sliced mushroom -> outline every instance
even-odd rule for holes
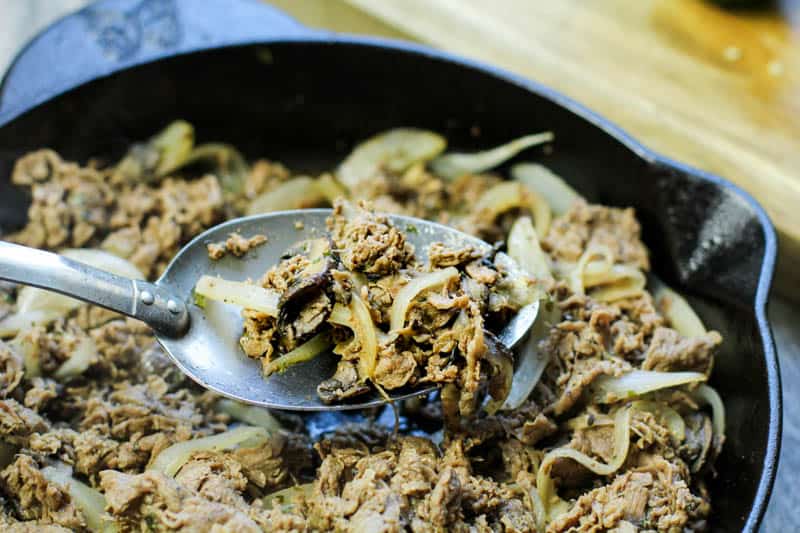
[[[321,400],[326,404],[330,404],[355,396],[368,392],[371,388],[359,380],[358,374],[356,366],[352,361],[340,360],[333,376],[319,384],[317,388],[317,392]]]
[[[503,404],[511,389],[514,372],[513,357],[512,352],[491,332],[484,330],[484,340],[486,347],[486,352],[483,358],[491,365],[491,370],[488,385],[488,392],[492,399],[487,404],[486,409],[489,414],[496,412]]]
[[[303,315],[303,311],[307,306],[319,309],[327,309],[329,314],[332,299],[326,296],[327,304],[319,300],[331,285],[331,271],[335,266],[335,260],[332,255],[330,241],[326,238],[319,238],[303,241],[287,252],[287,256],[303,255],[309,259],[309,265],[296,274],[294,281],[282,295],[279,301],[279,328],[290,325]],[[318,313],[314,312],[313,317],[319,326],[327,317],[327,313],[318,320]],[[305,331],[304,335],[311,334],[313,330]],[[299,329],[307,330],[307,326],[303,326]]]
[[[686,427],[686,439],[684,444],[681,448],[682,455],[684,455],[690,464],[691,473],[698,473],[708,461],[713,459],[715,452],[712,448],[713,438],[713,427],[710,418],[706,415],[700,412],[694,412],[685,417]]]

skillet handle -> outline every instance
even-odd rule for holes
[[[16,115],[54,96],[90,80],[104,76],[133,65],[151,62],[165,57],[222,46],[254,42],[297,38],[312,32],[281,11],[260,0],[102,0],[57,21],[33,39],[17,56],[0,85],[0,116]]]

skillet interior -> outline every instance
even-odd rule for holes
[[[332,47],[330,42],[286,42],[254,47],[236,47],[186,55],[127,70],[75,89],[38,107],[0,128],[0,231],[7,232],[24,220],[26,198],[7,183],[14,159],[26,151],[45,146],[54,148],[66,158],[83,161],[96,154],[118,155],[132,141],[146,137],[176,117],[195,123],[199,139],[231,142],[250,154],[281,160],[298,170],[331,168],[356,141],[380,130],[402,125],[430,128],[444,133],[454,146],[464,148],[492,145],[523,134],[550,129],[556,133],[555,150],[549,154],[529,152],[522,156],[544,162],[594,202],[635,207],[644,229],[644,239],[651,250],[654,268],[659,275],[685,290],[708,326],[721,332],[725,338],[712,381],[725,400],[728,418],[727,439],[712,488],[713,528],[728,531],[755,528],[763,511],[775,464],[780,405],[777,378],[768,378],[768,365],[774,364],[772,342],[755,313],[762,263],[770,264],[774,239],[757,208],[732,189],[647,156],[643,158],[604,130],[565,108],[514,83],[465,65],[395,49],[365,46],[343,40]]]

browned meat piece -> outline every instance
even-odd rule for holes
[[[403,436],[399,441],[390,441],[386,448],[370,454],[364,450],[335,448],[325,453],[313,493],[307,502],[307,514],[310,526],[319,530],[350,531],[357,525],[377,531],[401,531],[409,527],[412,531],[464,531],[477,515],[483,515],[486,522],[497,527],[504,522],[533,525],[533,514],[523,506],[508,502],[510,491],[492,480],[473,475],[469,463],[458,443],[453,443],[443,458],[429,440]]]
[[[264,234],[257,234],[245,239],[241,234],[233,232],[225,241],[207,244],[208,256],[213,260],[218,260],[225,256],[228,252],[237,257],[243,257],[248,251],[268,241]]]
[[[14,241],[34,247],[58,248],[68,246],[101,246],[108,251],[129,259],[146,274],[159,274],[177,251],[188,239],[219,221],[223,213],[223,195],[217,178],[212,176],[190,181],[167,178],[158,187],[112,180],[110,172],[63,161],[52,151],[44,150],[31,154],[17,163],[12,179],[18,184],[31,187],[33,201],[29,209],[29,222],[24,229],[10,237]]]
[[[613,360],[580,359],[576,362],[568,374],[562,374],[558,380],[561,392],[560,396],[556,402],[550,407],[556,415],[560,415],[568,411],[575,406],[585,390],[599,377],[603,375],[620,376],[630,369],[629,365],[621,361]]]
[[[393,273],[406,266],[413,260],[413,247],[406,241],[403,233],[392,225],[386,217],[369,211],[369,205],[363,203],[354,207],[341,201],[337,201],[332,217],[327,222],[336,249],[343,264],[348,270],[377,275],[385,275]],[[345,212],[350,209],[354,212]]]
[[[209,422],[203,413],[210,418],[214,413],[204,410],[204,396],[193,396],[186,388],[171,393],[167,384],[161,377],[151,376],[145,383],[134,385],[123,382],[114,390],[95,393],[82,405],[79,426],[82,432],[75,440],[77,459],[76,470],[91,476],[104,468],[112,468],[127,472],[135,472],[146,466],[151,457],[172,444],[209,433],[203,426]]]
[[[27,154],[15,162],[11,177],[11,181],[17,185],[28,185],[53,179],[58,173],[62,172],[64,164],[61,158],[55,151],[48,149],[42,149]]]
[[[656,328],[665,325],[665,320],[656,309],[654,303],[650,294],[644,293],[641,297],[623,300],[616,302],[616,306],[631,320],[641,326],[642,333],[646,336],[652,335]]]
[[[271,360],[274,350],[272,342],[277,330],[277,319],[262,312],[246,309],[241,312],[244,319],[244,330],[239,342],[245,354],[251,357],[258,358],[264,357],[263,361],[267,363]]]
[[[75,461],[76,455],[73,444],[79,433],[69,428],[59,428],[49,430],[45,432],[32,434],[27,447],[33,452],[34,456],[39,458],[46,457],[59,460],[67,464],[71,464]]]
[[[202,452],[196,454],[182,466],[175,479],[179,484],[196,493],[206,499],[235,507],[241,507],[247,505],[242,495],[248,485],[248,480],[242,471],[242,465],[231,458],[228,454]]]
[[[713,356],[716,349],[722,341],[720,334],[715,331],[708,332],[701,337],[693,338],[682,337],[677,331],[668,328],[660,327],[655,330],[643,363],[642,368],[646,370],[669,371],[682,371],[687,370],[710,373],[713,365]]]
[[[611,529],[625,521],[642,530],[681,531],[691,521],[707,517],[709,510],[708,503],[691,493],[681,469],[659,457],[654,457],[649,463],[620,475],[615,478],[611,484],[592,490],[579,498],[568,512],[557,517],[547,528],[548,533],[567,532],[586,532]]]
[[[0,398],[4,398],[10,395],[19,385],[24,375],[24,369],[22,357],[8,345],[0,341]]]
[[[333,403],[367,392],[370,388],[359,380],[357,369],[353,362],[345,360],[340,360],[337,365],[337,369],[332,377],[324,381],[318,385],[317,391],[321,400],[326,403]]]
[[[46,479],[33,459],[26,455],[18,455],[14,462],[0,472],[0,486],[5,495],[9,498],[17,514],[25,520],[37,520],[44,524],[56,524],[72,530],[82,530],[86,528],[86,523],[82,514],[72,503],[69,494],[59,486],[50,482]]]
[[[260,524],[249,515],[259,516],[260,512],[254,508],[249,508],[250,512],[239,507],[209,500],[182,486],[178,482],[159,472],[150,471],[137,475],[130,475],[112,470],[107,470],[100,473],[100,482],[108,504],[108,509],[116,521],[127,530],[140,530],[140,524],[148,523],[154,530],[171,531],[202,532],[215,530],[245,532],[261,532]]]
[[[26,391],[23,402],[26,407],[37,412],[41,411],[55,399],[59,396],[59,393],[62,389],[55,380],[47,378],[36,377],[30,380],[31,387]]]
[[[453,266],[460,266],[480,258],[484,255],[483,252],[472,246],[468,245],[458,247],[439,242],[435,242],[430,245],[428,251],[428,260],[432,268],[443,268]]]
[[[307,442],[294,439],[294,441],[284,442],[280,439],[273,439],[270,446],[264,446],[257,448],[241,448],[228,453],[231,459],[240,465],[243,473],[249,483],[250,492],[257,490],[267,493],[278,487],[286,481],[290,474],[289,470],[297,471],[308,466],[308,457],[298,456],[308,451]]]
[[[588,204],[579,200],[563,215],[553,220],[548,234],[542,241],[542,248],[555,259],[561,261],[576,262],[587,249],[606,248],[612,252],[616,262],[629,264],[645,270],[649,270],[649,262],[647,250],[640,240],[640,227],[632,209],[620,209]]]
[[[282,182],[287,180],[292,176],[286,167],[279,163],[262,159],[254,162],[244,184],[244,196],[248,199],[253,199],[257,196],[265,192],[273,189]]]
[[[0,435],[5,442],[23,446],[27,445],[29,439],[33,433],[46,431],[50,428],[48,421],[35,412],[20,404],[14,399],[0,400]]]
[[[70,533],[71,530],[59,525],[45,524],[38,520],[27,520],[19,521],[14,518],[4,514],[0,514],[0,526],[10,533]]]
[[[417,363],[413,352],[406,350],[397,352],[397,345],[393,344],[387,346],[383,346],[379,354],[377,363],[372,380],[386,389],[395,389],[408,384],[414,375],[417,368]]]

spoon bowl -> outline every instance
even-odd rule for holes
[[[175,364],[189,377],[202,386],[233,399],[270,408],[299,411],[317,411],[359,409],[376,406],[387,402],[375,390],[347,402],[327,405],[319,399],[316,390],[318,384],[333,375],[339,357],[327,352],[268,377],[263,376],[261,362],[246,356],[238,345],[244,323],[239,307],[207,299],[202,309],[194,303],[193,290],[201,276],[208,275],[234,281],[257,280],[297,242],[326,235],[326,218],[331,214],[331,209],[306,209],[270,213],[231,220],[214,227],[199,235],[181,249],[155,283],[127,279],[104,272],[50,253],[8,243],[0,243],[0,278],[54,290],[143,320],[154,329],[156,337]],[[428,245],[438,241],[456,245],[470,244],[488,252],[492,247],[483,241],[443,225],[411,217],[388,215],[393,224],[403,230],[421,262],[427,260]],[[246,237],[258,234],[265,234],[268,241],[239,258],[229,254],[218,260],[209,259],[207,244],[224,240],[234,231]],[[499,339],[511,349],[529,332],[538,312],[537,302],[522,309],[499,334]],[[392,401],[430,393],[435,387],[430,387],[387,390]],[[22,256],[29,265],[20,272],[10,264]]]

